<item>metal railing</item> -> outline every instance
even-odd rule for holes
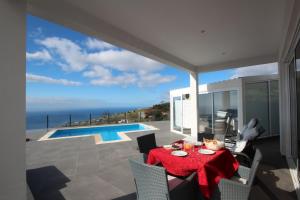
[[[62,115],[54,114],[46,114],[45,118],[46,122],[46,129],[52,128],[65,127],[88,126],[98,125],[111,124],[130,123],[139,122],[156,121],[169,120],[169,113],[158,113],[150,115],[144,113],[144,112],[128,111],[130,112],[118,113],[111,113],[107,112],[100,115],[90,113],[78,115],[74,114],[60,114]]]

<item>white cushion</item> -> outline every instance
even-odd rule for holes
[[[247,141],[243,140],[239,141],[237,141],[235,147],[233,147],[233,151],[239,153],[243,151],[247,143]]]
[[[182,183],[183,183],[184,180],[181,179],[170,175],[167,175],[168,182],[169,188],[169,190],[171,190],[175,188]]]
[[[249,127],[247,128],[252,128],[256,125],[257,121],[255,118],[252,118],[249,122],[247,126]]]
[[[256,128],[251,128],[253,129],[247,129],[243,134],[243,140],[250,140],[250,141],[255,139],[258,135],[259,134]]]

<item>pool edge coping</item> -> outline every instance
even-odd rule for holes
[[[85,137],[94,136],[94,140],[96,145],[99,144],[115,143],[119,142],[132,141],[132,140],[127,134],[127,133],[140,132],[150,131],[159,130],[159,129],[152,125],[148,125],[143,123],[136,122],[138,123],[115,124],[102,125],[90,126],[83,126],[73,127],[55,128],[50,130],[43,136],[37,141],[47,141],[65,139],[76,138]],[[71,136],[54,138],[50,138],[52,134],[53,134],[58,130],[64,130],[82,128],[93,128],[97,127],[116,126],[126,125],[130,125],[132,124],[140,124],[144,126],[149,128],[149,130],[122,131],[117,133],[121,139],[119,140],[107,141],[103,141],[103,140],[100,134],[96,135],[95,134],[91,134],[76,136]]]

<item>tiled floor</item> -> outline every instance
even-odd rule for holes
[[[96,200],[107,199],[124,200],[135,199],[135,190],[128,162],[128,157],[134,157],[138,155],[137,146],[135,138],[146,133],[129,133],[128,135],[133,141],[117,143],[95,145],[94,137],[87,137],[49,141],[32,141],[27,143],[26,155],[27,161],[27,180],[30,188],[35,199],[67,200]],[[278,140],[274,139],[261,142],[257,145],[262,149],[264,156],[264,161],[259,169],[257,185],[253,189],[252,195],[251,199],[295,199],[291,179],[284,160],[279,154]],[[150,123],[161,130],[155,131],[158,145],[167,144],[171,142],[182,138],[183,137],[169,131],[169,122],[154,122]],[[44,134],[38,133],[28,135],[31,139],[36,139]]]

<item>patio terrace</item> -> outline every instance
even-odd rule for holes
[[[33,197],[28,193],[29,200],[35,199],[42,200],[50,199],[61,200],[70,199],[74,200],[78,199],[91,200],[95,199],[99,200],[103,199],[126,200],[135,199],[135,189],[131,172],[128,162],[128,158],[137,156],[139,153],[137,150],[136,137],[146,133],[129,133],[128,135],[133,141],[108,144],[95,145],[94,137],[87,137],[40,142],[35,140],[42,136],[44,133],[27,134],[33,141],[27,142],[26,147],[27,181],[32,193]],[[255,185],[252,190],[251,199],[287,199],[296,199],[296,195],[285,158],[280,156],[279,147],[279,137],[263,140],[257,142],[257,146],[261,149],[264,157],[257,174],[257,180]],[[161,129],[155,132],[158,145],[167,144],[184,137],[179,135],[170,133],[169,128],[169,121],[147,123]]]

